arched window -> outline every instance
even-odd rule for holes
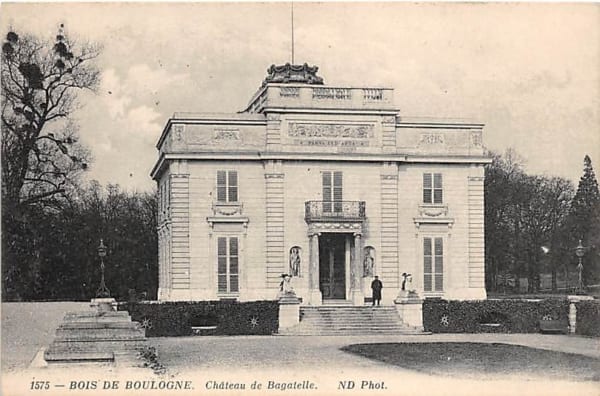
[[[371,246],[366,246],[363,251],[364,252],[363,265],[363,276],[366,277],[373,276],[374,272],[375,262],[375,248]]]
[[[294,277],[301,277],[301,255],[302,249],[298,246],[293,246],[289,252],[289,274]]]

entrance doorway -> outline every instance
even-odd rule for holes
[[[319,238],[319,276],[320,290],[324,299],[346,299],[346,234],[324,233]]]

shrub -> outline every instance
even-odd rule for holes
[[[257,301],[251,302],[219,301],[199,301],[197,302],[130,302],[119,305],[119,310],[127,310],[133,319],[146,328],[146,336],[150,337],[169,336],[188,336],[193,334],[191,326],[218,326],[210,333],[218,335],[269,335],[277,331],[279,306],[277,301]]]
[[[600,301],[596,300],[591,300],[587,301],[581,301],[576,303],[577,314],[576,323],[576,334],[591,336],[600,336]]]
[[[530,333],[539,331],[539,321],[545,318],[568,321],[569,301],[565,299],[527,300],[508,300],[452,301],[437,299],[426,299],[423,304],[423,323],[425,331],[436,333],[468,333],[491,332],[518,333]]]

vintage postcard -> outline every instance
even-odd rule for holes
[[[600,391],[600,194],[593,166],[600,164],[600,9],[599,4],[334,2],[204,3],[6,3],[1,4],[2,234],[1,374],[3,395],[527,395],[597,395]]]

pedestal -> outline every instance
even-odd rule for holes
[[[398,296],[394,302],[398,313],[404,323],[409,326],[423,331],[423,323],[422,306],[423,300],[413,295],[407,293],[406,296]]]
[[[352,290],[351,291],[351,296],[352,304],[355,306],[361,306],[365,305],[364,296],[362,292],[362,290],[356,289]]]
[[[322,294],[320,290],[316,289],[311,289],[310,291],[309,289],[308,301],[308,305],[314,306],[318,306],[322,305]]]
[[[577,314],[576,303],[580,301],[593,300],[593,296],[573,295],[567,297],[570,303],[569,308],[569,333],[574,334],[576,331],[576,318]]]
[[[55,338],[44,353],[44,359],[49,364],[105,363],[120,364],[137,363],[138,352],[146,346],[145,330],[136,322],[132,322],[128,311],[116,311],[116,301],[111,298],[92,299],[91,305],[96,311],[71,312],[66,314],[62,322],[57,329]]]
[[[286,294],[280,298],[279,303],[279,330],[286,329],[295,326],[299,324],[300,314],[299,308],[300,306],[300,300],[293,294]]]
[[[113,298],[94,298],[93,300],[92,298],[90,305],[92,308],[96,308],[98,312],[103,312],[101,313],[116,311],[117,309],[117,303],[115,299]]]

